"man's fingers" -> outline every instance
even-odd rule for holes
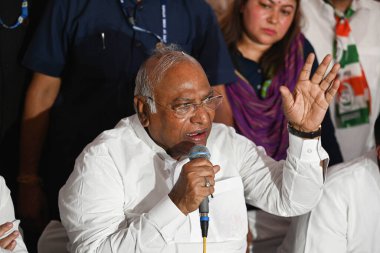
[[[0,238],[3,235],[14,226],[13,225],[11,222],[7,222],[1,225],[0,226]]]
[[[202,186],[207,187],[213,186],[215,185],[215,181],[213,177],[207,177],[203,178],[205,179],[203,184],[202,185]]]
[[[282,98],[284,110],[286,111],[293,106],[294,102],[294,99],[292,94],[286,86],[281,86],[280,89],[280,91]]]
[[[192,174],[197,176],[200,177],[213,177],[215,176],[214,167],[212,166],[201,166],[196,168],[198,169],[193,171],[192,170]]]
[[[220,170],[220,166],[219,165],[215,165],[213,166],[214,174],[215,174],[219,172]]]
[[[328,104],[330,104],[334,97],[340,85],[340,81],[337,79],[336,79],[328,90],[325,94],[326,100]]]
[[[200,188],[200,192],[199,192],[201,196],[206,197],[214,193],[215,191],[215,190],[214,186],[209,186],[211,187],[204,187]]]
[[[315,84],[319,85],[321,81],[322,81],[328,67],[332,59],[332,56],[328,54],[329,55],[326,55],[321,63],[318,67],[316,71],[312,77],[311,82]]]
[[[199,158],[192,160],[183,166],[186,168],[185,171],[187,173],[195,173],[200,175],[203,176],[213,175],[219,171],[220,169],[219,165],[214,165],[208,160],[204,158]]]
[[[15,240],[14,240],[12,241],[11,241],[9,245],[5,248],[6,250],[13,251],[15,248],[17,244]]]
[[[315,57],[316,56],[312,53],[310,53],[307,58],[305,63],[302,69],[300,74],[299,79],[301,81],[309,80],[312,67]]]
[[[9,249],[7,248],[13,246],[11,245],[12,241],[13,241],[19,236],[19,232],[17,231],[15,231],[13,232],[4,238],[0,240],[0,248]]]
[[[338,64],[334,64],[333,68],[331,70],[328,74],[323,80],[320,85],[320,87],[325,93],[327,89],[329,89],[330,86],[336,77],[339,71],[340,67],[340,65]]]
[[[215,185],[215,174],[212,174],[201,173],[194,175],[193,173],[192,177],[193,176],[192,182],[194,182],[194,184],[204,187],[211,186]]]

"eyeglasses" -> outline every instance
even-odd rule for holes
[[[199,107],[204,106],[205,109],[213,110],[213,111],[217,109],[220,104],[221,104],[223,97],[222,95],[218,95],[214,96],[210,96],[206,98],[200,103],[191,103],[173,104],[168,107],[164,105],[158,103],[152,98],[147,96],[146,98],[149,99],[154,102],[158,105],[165,108],[170,109],[171,109],[178,118],[183,118],[193,114],[198,108]]]

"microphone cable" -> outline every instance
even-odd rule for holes
[[[208,233],[209,219],[208,212],[209,214],[209,200],[207,196],[201,203],[199,207],[200,219],[201,230],[202,234],[203,242],[203,253],[206,253],[206,241]],[[206,185],[208,182],[207,180]]]

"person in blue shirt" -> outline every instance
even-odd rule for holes
[[[112,128],[122,118],[133,114],[133,102],[134,80],[139,67],[157,45],[175,43],[198,60],[206,72],[210,82],[215,85],[225,83],[234,80],[233,68],[216,19],[210,7],[202,0],[185,0],[181,1],[155,0],[136,1],[132,0],[52,0],[48,6],[45,15],[23,60],[24,65],[35,72],[26,96],[21,135],[21,151],[19,180],[20,184],[20,203],[19,210],[22,217],[37,220],[41,215],[43,199],[40,176],[44,179],[44,183],[50,215],[48,219],[60,219],[57,204],[58,192],[72,170],[75,159],[86,145],[104,130]]]

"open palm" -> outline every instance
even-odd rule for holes
[[[339,64],[335,64],[328,74],[324,77],[328,67],[332,59],[331,55],[327,55],[317,69],[310,80],[310,74],[315,56],[311,53],[307,58],[307,59],[301,72],[293,93],[291,93],[287,87],[283,86],[280,87],[280,91],[282,96],[284,113],[288,121],[295,127],[302,131],[309,132],[314,131],[318,129],[325,115],[329,105],[333,99],[339,87],[339,81],[335,79],[340,68]]]

